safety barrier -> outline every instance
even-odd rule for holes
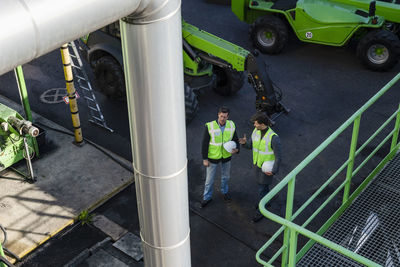
[[[265,266],[271,266],[281,255],[281,266],[295,266],[298,261],[302,258],[315,242],[317,242],[366,266],[380,266],[380,265],[350,250],[323,237],[323,233],[333,224],[370,182],[395,155],[400,148],[400,144],[398,138],[400,123],[400,103],[394,113],[357,149],[357,143],[359,135],[360,122],[362,114],[395,84],[400,78],[400,72],[333,133],[278,184],[260,201],[259,208],[262,214],[269,219],[282,225],[278,231],[260,248],[256,255],[256,260],[261,264]],[[326,181],[297,211],[293,213],[293,207],[295,191],[296,176],[331,143],[351,125],[353,125],[352,137],[351,139],[349,157]],[[293,222],[320,194],[347,167],[345,180],[326,199],[301,226]],[[374,169],[354,191],[350,196],[350,188],[352,179],[360,170],[390,138],[391,142],[390,150],[387,154]],[[343,196],[342,203],[339,208],[318,231],[314,233],[306,228],[310,223],[343,189]],[[355,169],[355,159],[366,146],[381,133],[384,128],[395,119],[395,123],[394,128]],[[266,209],[266,204],[287,185],[287,193],[285,217],[282,217],[271,212]],[[267,261],[261,258],[261,254],[283,233],[283,244],[271,258]],[[309,240],[299,252],[297,252],[298,240],[298,234],[305,236]]]

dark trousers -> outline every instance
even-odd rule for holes
[[[261,200],[269,191],[269,185],[267,184],[258,184],[258,189],[259,197],[258,201],[262,201]]]
[[[254,166],[254,170],[256,179],[258,186],[258,203],[269,191],[269,185],[272,184],[273,178],[273,176],[268,176],[264,173],[263,173],[261,169],[256,166]]]

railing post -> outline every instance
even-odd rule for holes
[[[294,176],[288,183],[287,197],[286,206],[286,210],[285,219],[291,221],[292,217],[293,209],[294,194],[295,188],[295,182],[296,176]],[[283,267],[287,265],[288,259],[288,255],[289,255],[288,251],[291,233],[291,231],[288,227],[284,230],[284,234],[283,245],[286,247],[282,254],[282,262],[281,266]],[[290,263],[290,258],[289,261]]]
[[[293,229],[291,229],[290,232],[290,239],[289,256],[289,267],[294,267],[296,266],[296,262],[297,244],[297,236],[298,236],[297,232]]]
[[[395,124],[394,131],[392,139],[391,147],[390,151],[391,153],[397,144],[398,137],[400,125],[400,103],[397,112],[396,120]]]
[[[359,132],[360,121],[361,119],[361,113],[354,121],[354,122],[351,145],[350,146],[349,161],[347,169],[346,178],[346,184],[344,190],[342,203],[344,204],[348,199],[350,191],[351,182],[353,169],[354,165],[355,153],[356,151]]]

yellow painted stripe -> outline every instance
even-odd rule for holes
[[[126,182],[118,187],[108,194],[104,196],[99,200],[95,202],[91,205],[89,207],[87,210],[92,211],[124,189],[128,186],[134,182],[134,176],[133,176]],[[53,237],[68,226],[72,224],[78,220],[76,219],[71,219],[65,224],[57,230],[52,233],[47,237],[41,241],[39,242],[29,249],[19,254],[18,257],[22,258],[34,250],[47,241],[52,237]],[[12,259],[11,263],[15,263],[15,259]],[[79,213],[78,215],[75,217],[78,217]]]

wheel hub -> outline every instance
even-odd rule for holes
[[[377,64],[382,64],[386,62],[389,58],[389,52],[387,48],[383,45],[377,44],[376,45],[372,45],[368,50],[368,58],[372,63]]]
[[[275,43],[276,37],[274,33],[268,30],[264,29],[262,30],[260,30],[257,35],[257,38],[260,44],[261,44],[264,46],[271,46]]]

